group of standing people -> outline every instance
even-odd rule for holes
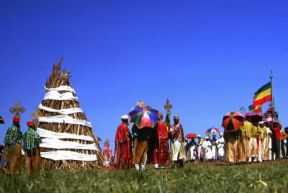
[[[174,123],[171,127],[162,122],[163,115],[159,112],[159,119],[153,128],[148,127],[138,128],[134,122],[130,133],[129,126],[129,117],[126,115],[121,118],[122,122],[117,129],[115,137],[115,156],[113,162],[117,169],[128,169],[134,165],[137,170],[145,170],[146,164],[154,164],[155,168],[168,167],[166,166],[178,167],[182,167],[185,161],[226,161],[230,163],[260,162],[288,157],[288,144],[286,139],[288,135],[288,128],[286,137],[282,138],[285,133],[281,131],[281,124],[261,121],[253,121],[250,117],[246,117],[243,125],[240,129],[231,131],[225,130],[224,134],[220,133],[219,138],[210,139],[208,136],[203,138],[199,135],[197,139],[193,139],[189,142],[185,141],[183,128],[180,122],[179,116],[173,116]]]
[[[35,120],[26,122],[28,129],[23,135],[20,129],[20,116],[13,116],[13,123],[8,129],[5,136],[4,143],[3,151],[1,157],[1,168],[3,168],[6,173],[11,174],[15,174],[20,173],[22,164],[24,159],[22,159],[25,155],[25,161],[26,173],[30,174],[39,170],[40,168],[40,162],[41,162],[39,145],[40,145],[41,140],[40,136],[36,133],[37,124]]]
[[[211,139],[209,135],[202,137],[198,134],[197,138],[190,139],[192,140],[185,145],[185,146],[187,158],[187,161],[193,161],[191,162],[202,161],[224,161],[224,156],[225,152],[224,149],[225,145],[225,141],[223,135],[223,133],[219,133],[219,137],[217,140],[215,134],[212,135]]]
[[[155,124],[154,128],[148,127],[139,128],[135,123],[132,123],[132,128],[130,133],[129,126],[129,118],[126,114],[121,117],[121,123],[118,127],[116,131],[115,138],[115,153],[113,161],[116,169],[129,169],[134,165],[137,171],[141,171],[145,170],[147,164],[153,164],[155,168],[162,168],[170,166],[171,162],[169,148],[169,139],[171,140],[172,158],[172,166],[177,167],[182,167],[185,159],[184,140],[185,142],[183,128],[180,122],[180,117],[177,115],[173,117],[175,123],[171,126],[167,125],[162,121],[163,117],[162,113],[158,113],[159,119]]]
[[[246,117],[244,124],[239,130],[235,131],[225,131],[224,136],[226,144],[226,160],[231,163],[248,162],[262,162],[264,161],[280,159],[280,154],[282,158],[286,156],[286,151],[281,150],[281,144],[283,144],[286,137],[283,139],[281,139],[281,124],[277,122],[266,122],[262,121],[258,122],[253,121],[250,117]]]
[[[230,163],[251,162],[260,162],[284,158],[288,158],[288,144],[286,139],[288,135],[288,127],[284,133],[281,129],[282,125],[277,122],[256,122],[247,116],[241,129],[230,131],[226,129],[223,136],[221,132],[219,139],[198,136],[198,140],[192,139],[188,144],[184,137],[184,131],[178,115],[173,117],[174,124],[170,126],[162,122],[163,116],[159,111],[159,118],[154,127],[140,127],[132,122],[132,127],[130,132],[128,115],[121,116],[121,122],[116,131],[115,138],[115,152],[114,157],[108,157],[104,160],[111,160],[116,169],[128,169],[134,166],[138,172],[145,170],[147,164],[153,164],[155,168],[176,167],[183,167],[185,161],[194,161],[198,160],[202,161],[225,160]],[[35,120],[26,122],[28,129],[23,135],[20,129],[20,116],[13,116],[13,124],[9,127],[5,136],[0,165],[6,173],[13,174],[20,173],[20,167],[24,160],[23,158],[25,154],[25,162],[26,172],[30,174],[39,170],[41,162],[40,149],[41,137],[36,133],[37,123]],[[108,156],[112,154],[112,151],[108,145],[104,150]],[[109,163],[104,163],[104,165],[109,165]]]

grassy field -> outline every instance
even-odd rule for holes
[[[0,174],[0,192],[6,193],[13,192],[39,192],[43,193],[60,192],[73,192],[77,193],[82,192],[107,192],[116,193],[125,192],[129,193],[142,192],[157,192],[161,193],[168,192],[222,192],[243,192],[248,193],[255,192],[259,193],[264,192],[288,192],[288,160],[282,160],[284,161],[270,162],[259,164],[231,165],[216,163],[186,164],[184,168],[180,169],[165,169],[161,170],[149,169],[144,172],[139,173],[133,170],[125,171],[99,170],[75,171],[44,171],[40,173],[29,176],[24,174],[12,176]]]

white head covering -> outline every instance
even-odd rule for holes
[[[123,115],[122,114],[121,119],[128,120],[129,119],[128,115]]]

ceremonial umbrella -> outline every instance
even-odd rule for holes
[[[209,129],[205,132],[206,135],[215,134],[219,134],[220,133],[220,129],[216,128],[217,127],[213,127]]]
[[[256,122],[257,123],[263,120],[263,115],[261,113],[255,112],[249,112],[245,114],[246,119],[249,118],[250,118],[251,122]]]
[[[159,111],[154,109],[149,106],[142,104],[141,105],[137,104],[131,112],[129,112],[129,116],[132,123],[133,121],[137,126],[138,128],[149,127],[153,128],[155,124],[159,119],[158,115]]]
[[[245,116],[238,112],[230,112],[226,114],[223,118],[222,125],[225,129],[230,131],[234,130],[238,130],[241,126],[243,126],[244,117]]]
[[[198,137],[197,134],[193,133],[188,133],[185,137],[188,139],[193,139]]]
[[[4,124],[5,123],[3,118],[4,117],[0,116],[0,124]]]
[[[134,107],[133,107],[131,112],[128,113],[130,114],[128,114],[130,118],[131,121],[134,121],[135,117],[136,119],[137,114],[143,111],[144,107],[144,105],[137,103],[138,104]]]

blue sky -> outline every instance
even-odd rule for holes
[[[22,117],[22,132],[26,130],[25,123],[40,103],[44,95],[44,85],[51,71],[53,63],[63,56],[64,60],[63,68],[72,72],[71,81],[79,97],[81,106],[93,125],[95,134],[103,139],[114,140],[114,133],[120,121],[120,116],[128,113],[138,100],[144,100],[146,104],[162,111],[167,96],[173,105],[172,114],[179,114],[185,131],[202,134],[212,126],[221,127],[221,119],[226,112],[239,110],[242,106],[246,107],[252,103],[253,93],[264,84],[268,82],[270,70],[273,70],[274,78],[273,89],[277,111],[284,126],[288,124],[287,80],[288,64],[288,1],[234,1],[228,0],[146,1],[99,0],[51,1],[15,1],[1,0],[0,5],[0,61],[1,65],[0,78],[0,114],[6,119],[6,125],[0,125],[0,139],[2,143],[7,127],[12,123],[9,108],[18,100],[25,106],[26,110]]]

